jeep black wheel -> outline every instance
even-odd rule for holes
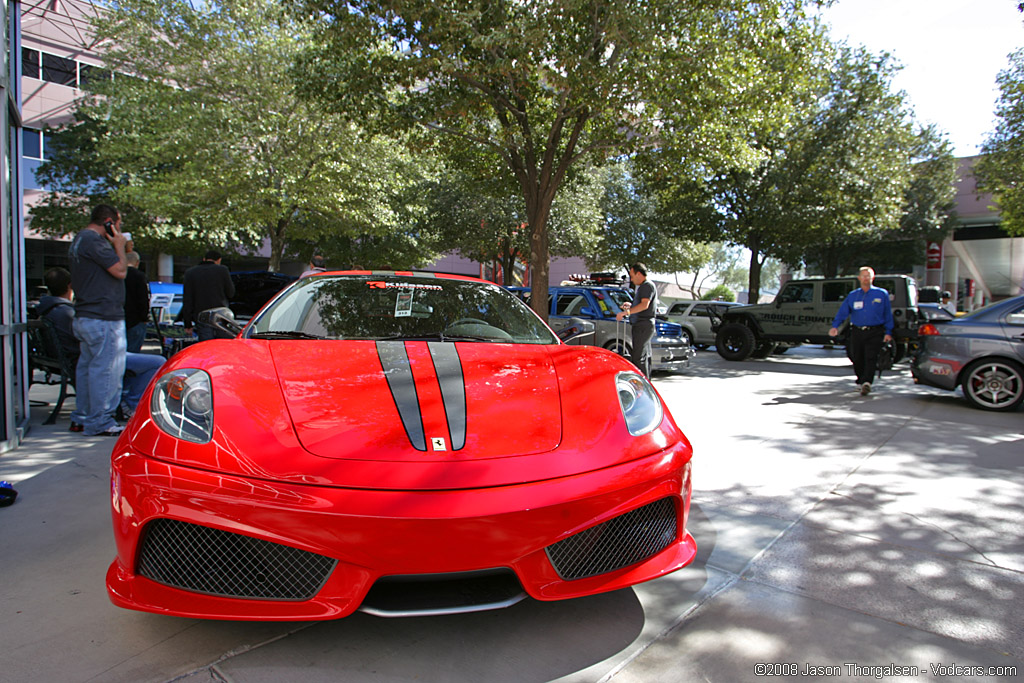
[[[721,326],[716,336],[716,348],[720,356],[727,360],[740,361],[747,359],[755,350],[756,342],[753,332],[741,323],[729,323]]]

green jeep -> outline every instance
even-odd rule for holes
[[[732,307],[726,311],[716,326],[716,347],[720,355],[727,360],[744,360],[750,357],[761,358],[802,343],[825,344],[847,344],[849,321],[843,323],[836,338],[827,335],[833,320],[847,294],[860,285],[857,278],[851,276],[832,279],[800,279],[787,282],[772,303]],[[916,281],[907,275],[877,275],[873,285],[889,291],[895,325],[894,336],[896,344],[895,360],[902,358],[916,338],[918,319]]]

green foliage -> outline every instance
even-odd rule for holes
[[[804,0],[768,0],[754,4],[741,0],[550,0],[526,3],[515,0],[445,0],[297,0],[297,10],[317,24],[317,31],[297,70],[304,91],[334,111],[368,119],[388,129],[418,130],[420,145],[437,144],[453,167],[479,178],[485,169],[518,189],[529,226],[533,300],[542,303],[548,285],[549,225],[554,200],[577,171],[600,164],[608,158],[642,150],[667,137],[701,159],[732,159],[747,155],[749,142],[743,121],[772,121],[785,106],[769,95],[791,76],[793,64],[780,58],[802,42]]]
[[[462,256],[481,263],[500,263],[507,286],[511,284],[515,266],[527,263],[530,247],[530,230],[522,196],[498,178],[471,178],[464,172],[448,171],[424,189],[423,197],[428,207],[422,229],[439,232],[439,250],[457,252]],[[551,237],[552,255],[569,257],[592,252],[601,222],[599,202],[602,189],[600,171],[593,171],[575,174],[553,203],[548,226]]]
[[[902,213],[897,226],[884,227],[869,235],[838,235],[808,247],[803,254],[802,260],[811,269],[827,277],[856,274],[861,266],[870,264],[878,273],[908,273],[920,262],[929,241],[941,241],[952,231],[955,221],[956,162],[947,139],[932,125],[919,130],[911,150],[913,164],[909,182],[905,189]]]
[[[1024,48],[1009,55],[1010,64],[997,78],[1000,94],[995,113],[997,120],[996,127],[982,147],[983,156],[975,167],[979,190],[992,193],[1001,218],[1001,226],[1011,235],[1024,235],[1024,187],[1020,182],[1024,174]]]
[[[715,300],[719,300],[729,302],[736,302],[735,292],[727,286],[723,284],[719,284],[710,290],[701,297],[701,299],[710,301]]]
[[[675,237],[677,229],[666,222],[655,197],[634,173],[632,163],[623,161],[608,166],[601,205],[604,215],[604,227],[593,256],[588,259],[588,265],[594,270],[624,267],[628,269],[629,264],[639,261],[655,272],[694,272],[710,260],[713,252],[712,246]]]
[[[752,165],[698,169],[689,176],[668,176],[663,170],[679,155],[672,149],[663,150],[660,163],[647,166],[670,210],[676,213],[685,233],[696,238],[724,240],[750,249],[749,289],[752,301],[759,295],[762,267],[768,257],[795,264],[801,262],[807,249],[840,237],[876,234],[899,225],[906,188],[910,180],[914,139],[901,94],[891,92],[891,79],[895,68],[887,56],[878,57],[861,50],[830,46],[821,36],[800,77],[789,80],[786,100],[792,104],[782,125],[775,122],[754,124],[752,132],[757,159]]]
[[[186,0],[123,0],[95,19],[96,34],[105,47],[104,60],[116,77],[92,83],[92,92],[78,104],[78,121],[91,127],[77,136],[92,135],[86,174],[76,180],[80,191],[96,180],[112,202],[161,219],[146,223],[144,233],[154,240],[175,241],[191,238],[194,242],[253,249],[270,240],[272,270],[278,269],[289,231],[298,223],[318,226],[336,235],[380,234],[399,224],[401,216],[392,199],[418,178],[418,165],[401,146],[368,135],[356,124],[297,97],[287,71],[309,36],[300,23],[271,0],[231,0],[197,7]],[[54,175],[75,176],[66,156]]]

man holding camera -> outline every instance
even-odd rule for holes
[[[126,240],[120,229],[121,217],[117,209],[108,205],[97,205],[92,212],[89,225],[76,235],[69,248],[72,288],[76,294],[73,329],[80,346],[75,385],[77,410],[83,415],[82,430],[85,435],[116,436],[124,429],[116,422],[115,414],[121,400],[126,353],[126,338],[124,318],[125,280],[127,271]]]

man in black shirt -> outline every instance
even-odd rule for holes
[[[183,298],[182,317],[186,333],[191,334],[194,325],[199,342],[214,338],[216,330],[206,325],[195,325],[200,312],[210,309],[228,306],[230,298],[234,296],[235,289],[226,266],[221,265],[221,253],[211,249],[206,254],[202,262],[186,271],[183,282]]]
[[[125,302],[124,306],[127,343],[127,351],[133,353],[141,353],[146,331],[146,325],[149,315],[149,307],[150,295],[149,284],[145,274],[139,268],[140,258],[137,252],[131,251],[126,253],[127,268],[125,280]]]
[[[655,330],[655,320],[657,301],[657,289],[647,278],[645,264],[637,262],[630,266],[630,279],[635,288],[633,304],[622,304],[623,311],[616,316],[617,322],[628,314],[632,332],[632,342],[631,359],[633,363],[646,377],[650,378],[652,352],[651,343]]]

